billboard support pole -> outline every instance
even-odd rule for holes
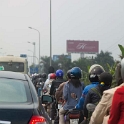
[[[80,56],[80,58],[84,58],[84,53],[81,53]]]

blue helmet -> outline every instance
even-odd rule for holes
[[[72,79],[73,78],[81,78],[82,72],[82,70],[78,67],[73,67],[70,71]]]
[[[64,74],[62,70],[58,69],[56,72],[56,77],[63,77],[63,73]]]

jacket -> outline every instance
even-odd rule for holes
[[[65,82],[64,82],[60,84],[58,89],[56,91],[55,96],[57,101],[59,101],[60,97],[64,96],[63,95],[63,89],[64,85],[69,81]]]
[[[84,104],[84,117],[88,118],[88,111],[86,107],[87,104],[90,103],[97,105],[100,100],[102,95],[100,90],[99,86],[97,86],[95,87],[90,89],[85,99]]]
[[[82,85],[78,87],[74,87],[72,83],[70,81],[64,85],[63,92],[63,97],[66,102],[64,106],[63,107],[64,110],[67,110],[75,108],[75,107],[81,96],[82,92]],[[76,99],[72,98],[71,95],[72,93],[76,94]]]
[[[114,94],[111,108],[110,112],[110,116],[109,119],[108,124],[124,124],[124,86],[122,87],[117,89]]]
[[[63,78],[59,78],[55,80],[52,82],[52,84],[50,90],[50,95],[55,95],[56,90],[59,86],[61,83],[65,82]]]
[[[87,85],[84,89],[83,91],[82,89],[82,95],[77,105],[76,104],[76,109],[82,110],[83,108],[85,98],[88,92],[91,88],[95,87],[100,83],[98,82],[92,82],[91,84]]]
[[[46,90],[48,94],[50,93],[50,89],[53,81],[55,79],[48,79],[50,80],[46,79],[48,80],[46,81],[44,86],[43,89],[44,90]]]
[[[102,124],[103,120],[105,116],[109,115],[110,108],[112,103],[113,95],[116,90],[121,87],[124,86],[124,83],[121,84],[121,85],[111,89],[107,90],[103,92],[103,95],[100,102],[99,103],[96,107],[91,117],[90,122],[89,124]]]

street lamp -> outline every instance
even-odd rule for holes
[[[33,45],[34,45],[34,49],[33,56],[36,56],[35,55],[35,42],[29,42],[29,41],[27,42]],[[35,63],[34,57],[33,58],[33,63]]]
[[[40,70],[40,34],[39,30],[35,29],[36,28],[29,27],[29,28],[37,31],[39,35],[39,72]]]
[[[50,67],[52,64],[52,30],[51,32],[52,28],[52,24],[51,21],[52,17],[51,12],[51,0],[50,1]]]

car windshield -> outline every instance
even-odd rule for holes
[[[2,78],[0,80],[0,103],[7,102],[7,103],[9,102],[16,103],[20,103],[31,102],[31,97],[28,84],[26,81],[12,79],[8,79]]]

